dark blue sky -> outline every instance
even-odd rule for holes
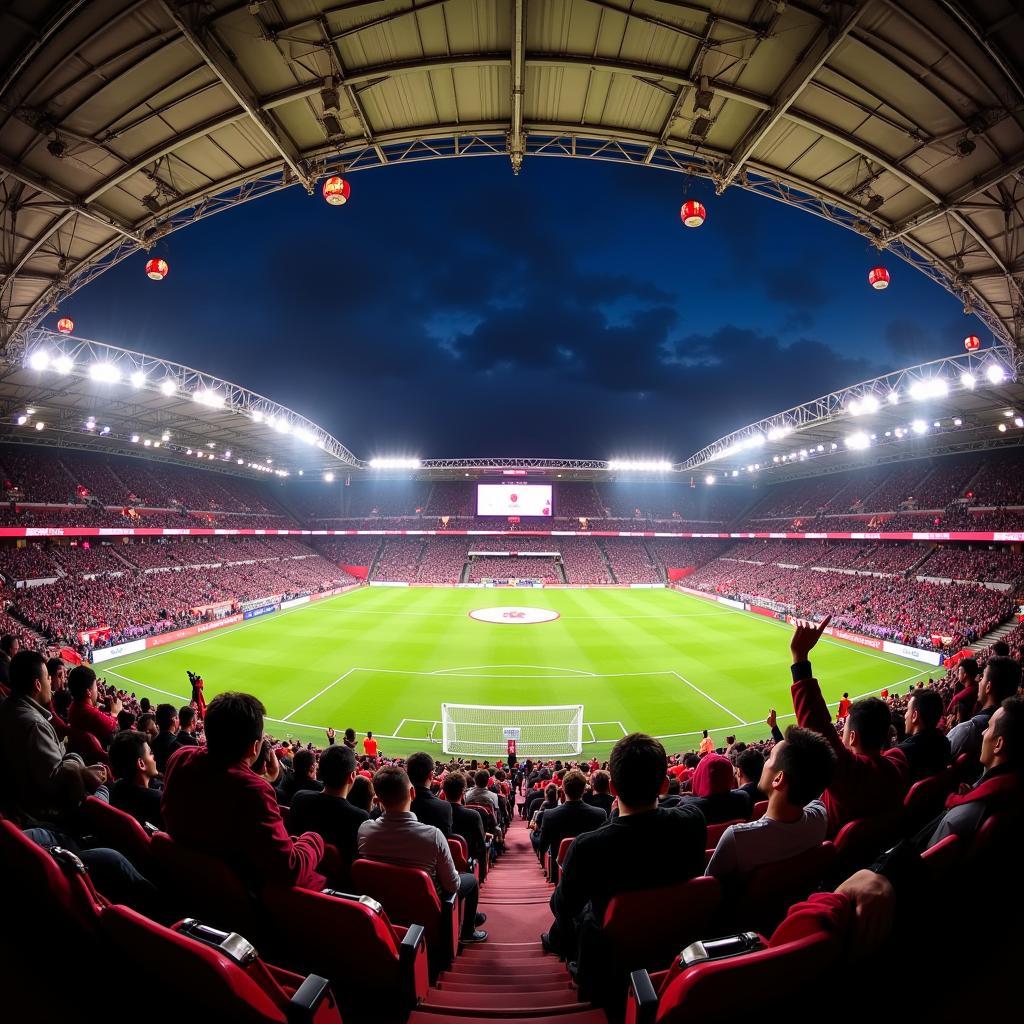
[[[532,158],[516,178],[505,159],[444,160],[354,174],[350,204],[335,209],[295,188],[208,219],[167,238],[154,250],[171,264],[166,281],[148,282],[140,254],[107,273],[60,308],[76,320],[76,333],[186,363],[266,394],[321,423],[361,457],[397,453],[437,456],[684,457],[731,428],[870,376],[960,350],[965,333],[985,334],[954,298],[895,258],[886,260],[894,281],[885,293],[871,290],[865,277],[879,257],[862,238],[813,217],[735,188],[718,198],[707,183],[657,171],[580,161]],[[710,214],[702,229],[684,229],[677,214],[684,193],[704,201]]]

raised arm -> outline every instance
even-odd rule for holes
[[[790,644],[792,659],[791,669],[793,681],[791,689],[796,719],[799,726],[813,730],[823,736],[840,758],[850,755],[836,731],[828,708],[821,693],[820,686],[813,676],[809,655],[830,622],[831,616],[826,616],[819,625],[798,619]]]

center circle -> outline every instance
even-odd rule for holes
[[[552,621],[559,618],[559,612],[548,609],[532,607],[510,606],[500,606],[488,608],[476,609],[469,612],[470,617],[479,621],[501,624],[534,624]]]

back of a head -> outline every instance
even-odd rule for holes
[[[967,657],[958,662],[958,667],[972,680],[976,679],[979,673],[979,666],[977,660],[972,657]]]
[[[609,762],[611,780],[621,803],[627,807],[646,807],[655,803],[666,778],[667,758],[663,745],[652,737],[642,733],[633,733],[622,738],[614,745]]]
[[[1004,640],[997,640],[992,644],[992,648],[993,655],[1000,657],[1006,657],[1010,655],[1010,648],[1008,643]]]
[[[41,679],[46,667],[45,659],[39,652],[28,650],[20,650],[11,660],[9,668],[9,684],[12,691],[17,694],[26,695],[33,693],[36,681]]]
[[[989,659],[986,668],[986,674],[991,695],[997,704],[1016,694],[1020,688],[1021,680],[1021,667],[1019,662],[1009,656],[999,656]]]
[[[353,782],[347,798],[352,805],[369,812],[372,806],[373,792],[371,781],[363,775],[357,775]]]
[[[0,651],[9,656],[10,657],[17,641],[17,638],[12,634],[5,634],[0,637]]]
[[[186,730],[191,727],[195,719],[195,710],[190,706],[182,706],[178,712],[179,724],[181,729]]]
[[[116,779],[129,779],[136,773],[138,760],[144,756],[144,749],[148,741],[145,734],[131,730],[125,730],[117,733],[112,740],[108,753],[110,766]]]
[[[64,666],[64,662],[62,658],[58,657],[52,657],[47,660],[46,664],[50,677],[53,678]]]
[[[259,699],[251,695],[238,692],[225,692],[215,697],[207,707],[204,721],[208,752],[211,757],[220,763],[228,765],[239,761],[263,734],[265,707]]]
[[[595,794],[604,794],[609,792],[610,786],[610,777],[607,771],[598,769],[594,771],[591,777],[591,785]]]
[[[776,768],[785,774],[788,790],[788,800],[793,805],[801,807],[820,796],[832,781],[836,762],[834,751],[823,737],[814,731],[796,726],[790,726],[785,735],[785,743],[781,747]]]
[[[746,748],[738,756],[736,762],[737,767],[745,778],[753,782],[758,782],[763,768],[765,758],[761,751],[753,748]]]
[[[175,719],[177,716],[177,710],[172,704],[166,703],[162,703],[157,706],[155,715],[157,724],[161,732],[172,731]]]
[[[562,787],[567,800],[577,800],[581,799],[586,789],[587,781],[583,773],[576,768],[567,772],[563,780]]]
[[[335,745],[327,748],[320,756],[318,773],[321,781],[328,787],[337,788],[343,785],[349,776],[356,768],[356,757],[353,750],[343,745]]]
[[[890,709],[884,700],[876,697],[868,697],[856,701],[852,704],[849,715],[850,729],[856,733],[861,749],[870,753],[880,752],[888,737],[891,720]]]
[[[395,764],[378,769],[373,778],[373,787],[379,801],[386,810],[401,806],[408,798],[411,780],[405,769]]]
[[[486,788],[490,780],[490,773],[485,769],[481,769],[476,772],[474,778],[475,786],[482,788]]]
[[[79,701],[83,700],[86,694],[91,688],[96,679],[96,675],[93,669],[86,665],[77,665],[68,674],[67,687],[74,700]]]
[[[1005,762],[1012,770],[1020,772],[1024,769],[1024,698],[1017,696],[1005,699],[1000,705],[1002,712],[996,723],[995,735],[1003,737],[1005,750],[1004,754]]]
[[[434,762],[432,755],[425,752],[418,752],[413,754],[407,759],[406,770],[409,781],[418,788],[422,788],[426,786],[433,772]]]
[[[452,771],[447,774],[443,783],[443,790],[450,803],[457,803],[462,797],[466,788],[466,777],[461,771]]]
[[[928,729],[936,728],[944,712],[943,699],[935,689],[922,689],[914,692],[911,698],[913,702],[913,709],[917,714],[922,726]]]
[[[354,742],[356,739],[356,734],[354,728],[349,727],[345,730],[344,734],[344,738],[349,741]]]
[[[692,791],[696,796],[704,798],[721,795],[731,791],[734,780],[731,761],[723,755],[711,753],[703,758],[694,773],[692,781]]]
[[[293,770],[296,776],[304,778],[311,776],[315,763],[315,756],[312,750],[301,748],[293,754]]]
[[[549,802],[553,802],[557,800],[558,788],[554,783],[548,783],[545,788],[545,800]]]

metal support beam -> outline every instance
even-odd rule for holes
[[[17,59],[13,61],[0,82],[0,99],[4,96],[26,67],[57,32],[84,7],[88,5],[91,0],[71,0],[53,16],[39,32],[31,45],[26,47]]]
[[[242,108],[294,175],[311,195],[316,179],[311,175],[294,142],[261,107],[259,100],[233,60],[211,33],[206,33],[205,39],[184,19],[174,0],[160,0],[161,5],[183,36],[219,79],[238,105]]]
[[[719,195],[733,182],[746,161],[752,156],[757,147],[785,114],[818,72],[842,44],[874,0],[857,0],[843,21],[833,26],[824,23],[774,96],[772,108],[754,121],[736,145],[717,188]]]
[[[511,57],[511,128],[509,136],[508,149],[514,174],[519,174],[526,151],[526,142],[523,128],[525,77],[525,48],[527,5],[527,0],[513,0],[513,35]]]

